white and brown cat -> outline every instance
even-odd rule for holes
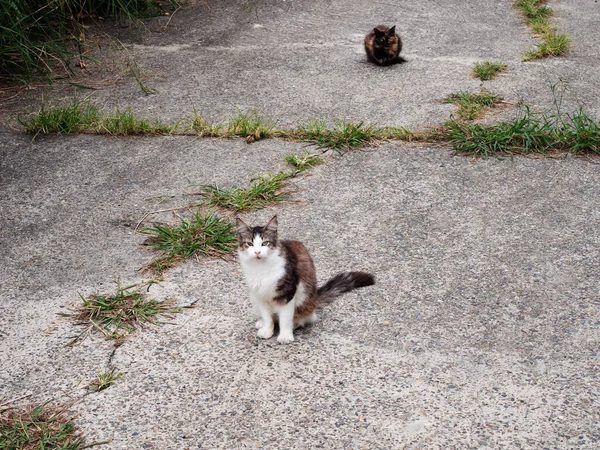
[[[373,285],[375,281],[373,275],[365,272],[343,272],[335,276],[318,289],[314,263],[308,251],[301,242],[292,240],[278,240],[276,215],[264,226],[249,227],[240,219],[236,218],[236,228],[239,246],[238,251],[239,259],[249,288],[251,300],[258,310],[261,318],[256,324],[259,338],[269,339],[273,334],[275,321],[279,321],[279,334],[277,340],[281,343],[288,343],[294,340],[293,329],[312,323],[317,320],[316,309],[331,302],[342,294],[358,288]]]

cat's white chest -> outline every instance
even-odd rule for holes
[[[250,291],[253,297],[257,300],[267,303],[271,301],[275,295],[277,286],[280,280],[285,275],[285,261],[280,255],[273,255],[263,260],[240,258],[241,265]]]

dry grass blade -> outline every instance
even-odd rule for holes
[[[83,448],[83,444],[77,428],[73,422],[73,416],[67,412],[66,408],[54,407],[46,404],[31,408],[11,409],[0,414],[0,448],[14,450],[60,449],[65,450],[79,450]]]
[[[83,304],[76,307],[74,314],[62,314],[75,320],[79,324],[87,327],[67,345],[74,345],[90,334],[95,330],[104,335],[106,339],[114,340],[118,343],[139,328],[157,324],[160,316],[170,317],[173,313],[179,312],[182,308],[175,306],[174,300],[170,299],[160,301],[148,299],[146,294],[141,292],[141,289],[154,283],[153,281],[139,285],[124,287],[117,281],[117,291],[113,294],[90,295],[86,298],[80,295]]]

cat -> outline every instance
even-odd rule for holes
[[[313,323],[317,320],[316,309],[331,302],[342,294],[358,288],[375,284],[374,275],[364,272],[343,272],[335,276],[322,286],[317,288],[316,270],[309,252],[301,242],[293,240],[279,240],[277,230],[277,216],[273,216],[265,226],[248,227],[240,218],[236,218],[236,230],[238,241],[238,255],[249,289],[251,301],[257,308],[261,318],[256,324],[259,337],[265,339],[272,337],[274,330],[274,321],[278,319],[279,325],[278,343],[289,343],[294,341],[293,329]]]
[[[364,41],[365,50],[369,61],[375,64],[385,66],[393,64],[405,62],[406,60],[398,55],[402,49],[402,41],[395,31],[395,26],[389,28],[384,25],[378,25],[365,36]]]

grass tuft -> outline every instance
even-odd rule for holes
[[[117,372],[113,369],[103,373],[99,373],[93,381],[89,384],[93,391],[98,392],[106,389],[116,383],[124,374],[123,372]]]
[[[118,107],[113,114],[102,117],[101,120],[91,126],[91,130],[104,130],[109,133],[115,135],[171,135],[177,128],[179,124],[170,125],[166,125],[159,122],[151,123],[147,120],[137,118],[132,110],[128,109],[123,112]]]
[[[571,46],[572,39],[567,34],[556,33],[555,31],[551,31],[544,35],[544,41],[537,45],[536,49],[526,52],[523,59],[524,61],[528,61],[548,57],[557,57],[566,54]]]
[[[525,107],[514,120],[506,122],[499,122],[491,125],[483,124],[475,124],[452,120],[446,123],[440,132],[431,134],[431,138],[441,140],[453,146],[454,150],[460,154],[482,157],[522,154],[546,154],[562,152],[577,154],[593,153],[600,154],[600,125],[588,116],[581,110],[571,115],[547,115],[536,113]]]
[[[456,113],[461,120],[471,121],[481,116],[485,109],[492,107],[497,103],[501,101],[501,98],[496,95],[481,89],[480,93],[472,93],[465,91],[461,91],[451,95],[444,100],[447,103],[455,103],[458,107]]]
[[[481,63],[475,63],[472,70],[472,75],[477,78],[483,81],[490,80],[496,78],[501,72],[505,71],[509,67],[505,64],[496,62],[485,61]]]
[[[159,256],[149,263],[146,268],[155,273],[161,273],[173,266],[178,262],[193,256],[221,257],[232,253],[236,244],[236,238],[231,221],[220,217],[212,212],[205,213],[200,211],[188,219],[182,219],[180,223],[175,225],[161,224],[156,224],[142,229],[142,233],[150,236],[144,243],[161,252]]]
[[[323,159],[318,155],[307,153],[303,155],[293,155],[295,154],[286,155],[284,159],[291,166],[298,172],[303,172],[323,163]]]
[[[250,143],[271,136],[277,124],[277,120],[262,114],[256,110],[252,110],[244,114],[240,112],[230,120],[228,131],[230,134],[243,137]]]
[[[546,4],[546,0],[519,0],[514,3],[516,7],[520,9],[525,18],[525,22],[529,25],[533,32],[539,35],[542,39],[542,43],[538,44],[536,49],[526,52],[523,57],[524,62],[547,57],[556,57],[564,55],[570,49],[572,42],[571,37],[565,34],[557,33],[554,26],[550,21],[553,12]]]
[[[142,288],[150,286],[156,282],[152,281],[143,284],[124,287],[117,281],[117,288],[115,293],[111,294],[91,295],[86,298],[80,295],[82,304],[75,308],[75,314],[63,314],[73,319],[80,325],[86,326],[83,332],[70,341],[68,345],[74,345],[94,331],[98,331],[104,335],[106,339],[121,341],[130,334],[136,331],[138,327],[144,327],[148,324],[157,324],[159,316],[167,316],[180,311],[181,307],[175,307],[172,299],[161,301],[147,299],[147,295],[141,292]]]
[[[88,97],[82,100],[74,99],[69,105],[59,106],[42,105],[40,111],[31,115],[28,119],[18,118],[18,122],[25,127],[28,132],[37,136],[39,134],[66,134],[82,132],[87,130],[99,121],[100,117],[100,112],[97,106],[90,101]]]
[[[548,19],[552,14],[552,10],[545,4],[547,0],[519,0],[514,3],[519,8],[520,8],[527,21],[534,20]]]
[[[314,144],[319,148],[330,148],[337,151],[354,147],[360,147],[374,143],[377,139],[377,133],[378,129],[373,126],[365,126],[363,122],[355,123],[344,121],[338,121],[333,128],[327,128],[325,122],[320,120],[309,120],[298,124],[297,130],[290,134],[293,138],[299,139]]]
[[[390,140],[395,141],[409,141],[420,140],[424,137],[420,133],[413,131],[403,127],[385,127],[381,128],[375,128],[374,138],[379,140],[388,141]]]
[[[226,131],[224,129],[222,124],[214,124],[197,112],[198,111],[194,108],[191,119],[191,128],[198,136],[203,137],[222,137],[226,135]]]
[[[54,408],[47,405],[43,405],[34,408],[0,413],[0,449],[15,450],[26,449],[24,450],[45,449],[76,450],[84,448],[77,427],[64,409]]]
[[[69,104],[55,106],[43,105],[37,113],[31,114],[28,119],[19,118],[18,122],[25,127],[26,131],[35,135],[42,134],[98,133],[107,133],[116,135],[165,134],[173,134],[180,124],[168,125],[159,122],[151,123],[144,119],[140,119],[135,116],[134,112],[129,109],[121,111],[118,107],[113,114],[103,113],[88,97],[82,100],[74,99]]]
[[[288,201],[290,193],[286,188],[286,181],[294,175],[288,172],[281,172],[276,174],[267,174],[253,179],[249,187],[245,189],[236,187],[221,189],[214,185],[205,185],[200,187],[199,193],[205,198],[208,205],[219,208],[227,209],[236,212],[248,211],[265,208],[278,202]]]

